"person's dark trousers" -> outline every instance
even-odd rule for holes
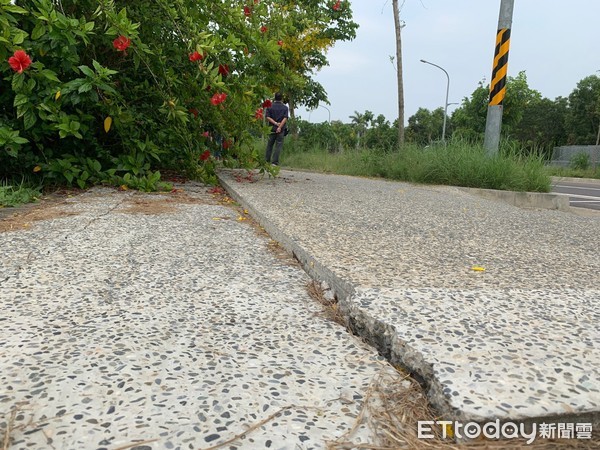
[[[284,136],[283,130],[281,133],[277,133],[273,132],[269,135],[266,151],[266,162],[269,163],[269,162],[276,165],[279,165],[279,157],[283,146]],[[274,151],[272,150],[275,145]]]

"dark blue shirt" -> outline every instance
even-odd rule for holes
[[[272,104],[272,106],[267,109],[266,116],[267,118],[271,118],[277,122],[280,123],[284,118],[288,118],[289,111],[288,107],[281,102],[277,101]],[[277,132],[277,126],[272,124],[272,132]]]

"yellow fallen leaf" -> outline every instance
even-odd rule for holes
[[[248,214],[249,214],[248,210],[246,208],[245,210],[244,208],[243,213],[247,215]]]
[[[445,435],[449,438],[453,438],[454,436],[454,432],[453,428],[451,424],[444,423],[443,425],[445,429]]]
[[[33,172],[36,173],[41,171],[41,169],[42,171],[41,166],[37,165],[39,166],[35,166],[33,169]]]
[[[124,185],[122,185],[118,188],[122,191],[127,191],[129,189],[128,186],[123,184]]]
[[[60,90],[56,92],[55,97],[56,102],[61,96],[61,92]]]
[[[240,221],[244,221],[248,219],[245,217],[239,216],[237,220]]]
[[[472,269],[473,271],[477,271],[482,272],[486,270],[484,267],[477,266],[473,266]]]
[[[106,133],[108,133],[111,127],[112,123],[112,118],[109,116],[107,116],[104,121],[104,129]]]

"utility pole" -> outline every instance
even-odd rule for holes
[[[503,102],[506,92],[506,87],[508,63],[508,59],[514,4],[514,0],[501,0],[499,19],[492,75],[492,80],[490,84],[490,95],[487,114],[484,144],[485,149],[488,156],[493,156],[498,153],[502,121],[503,107]]]
[[[405,130],[404,129],[404,97],[403,82],[402,59],[402,52],[401,29],[404,27],[400,20],[398,0],[392,0],[395,27],[396,41],[396,51],[397,73],[398,97],[398,147],[400,150],[404,143]]]

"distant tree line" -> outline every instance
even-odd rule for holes
[[[507,90],[504,106],[502,133],[504,142],[509,142],[525,153],[540,153],[549,156],[556,145],[589,145],[596,144],[600,135],[600,77],[592,75],[582,79],[567,98],[561,97],[551,100],[542,96],[540,92],[529,87],[524,70],[515,77],[508,77]],[[352,149],[370,149],[382,151],[394,151],[397,147],[397,121],[391,123],[382,115],[375,116],[371,111],[355,112],[348,123],[337,121],[330,123],[314,124],[304,121],[298,121],[298,136],[300,145],[309,148],[319,147],[334,152]],[[464,139],[475,144],[483,143],[490,87],[481,82],[469,97],[464,98],[461,104],[447,119],[446,139]],[[426,146],[441,140],[444,115],[444,108],[440,107],[432,111],[422,107],[409,118],[406,130],[406,142]]]

